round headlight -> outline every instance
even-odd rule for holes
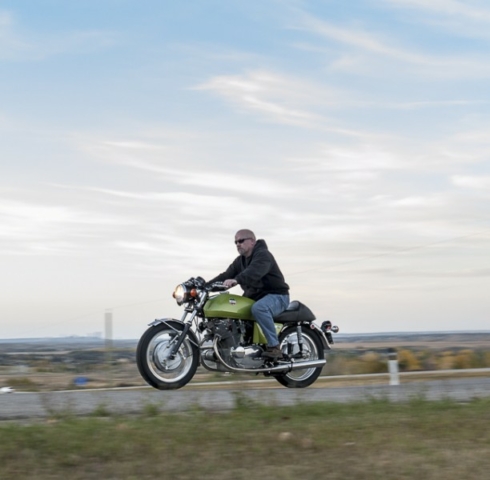
[[[173,296],[174,297],[178,305],[181,305],[189,300],[189,291],[184,285],[180,284],[174,289]]]

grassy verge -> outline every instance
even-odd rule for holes
[[[0,426],[0,477],[11,480],[35,478],[39,480],[66,479],[76,480],[95,479],[233,479],[237,480],[263,477],[283,479],[428,479],[487,479],[490,468],[490,400],[486,399],[460,404],[451,401],[431,402],[420,399],[404,404],[392,404],[385,400],[343,405],[326,403],[272,408],[253,404],[237,393],[235,410],[227,413],[212,413],[198,409],[184,414],[161,413],[156,405],[149,405],[139,417],[95,416],[85,418],[65,417],[35,424],[8,423]]]

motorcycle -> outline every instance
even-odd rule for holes
[[[340,329],[327,320],[319,326],[314,322],[315,316],[307,306],[298,301],[292,301],[284,312],[274,318],[283,358],[272,360],[261,357],[267,342],[260,327],[250,311],[254,301],[245,297],[229,293],[222,283],[207,284],[201,277],[189,279],[176,287],[172,295],[179,306],[184,305],[184,313],[180,321],[172,318],[157,319],[151,323],[138,342],[136,354],[137,366],[142,377],[151,386],[160,390],[182,389],[193,377],[199,365],[210,371],[217,372],[260,374],[274,378],[285,387],[294,388],[308,387],[316,381],[326,363],[325,354],[333,347],[332,333],[337,333]]]

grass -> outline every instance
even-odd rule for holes
[[[107,411],[106,405],[93,415],[83,418],[65,416],[40,423],[23,424],[14,422],[0,425],[0,478],[12,480],[29,479],[48,480],[69,478],[73,480],[98,479],[185,479],[242,480],[259,477],[290,479],[435,479],[487,479],[490,468],[490,399],[482,399],[463,404],[452,401],[429,402],[421,398],[402,404],[376,400],[345,405],[323,403],[272,408],[256,404],[237,396],[235,409],[227,413],[214,413],[198,409],[180,414],[160,413],[156,405],[148,405],[138,417],[96,416]]]

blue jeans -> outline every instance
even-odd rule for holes
[[[272,294],[268,294],[253,304],[251,310],[255,319],[259,324],[267,341],[268,346],[271,347],[277,346],[279,342],[274,323],[273,318],[283,312],[289,304],[289,295]]]

